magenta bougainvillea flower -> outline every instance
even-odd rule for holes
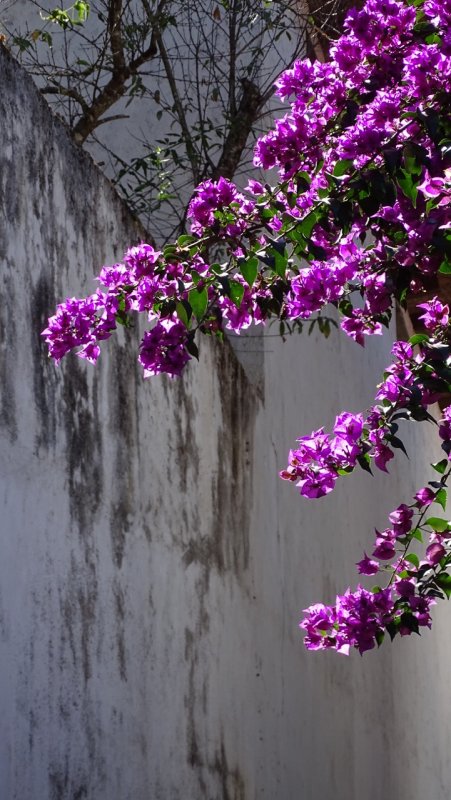
[[[146,377],[162,373],[178,377],[197,353],[195,338],[202,334],[221,337],[229,330],[239,333],[253,323],[264,324],[277,318],[282,336],[306,326],[328,335],[334,325],[360,345],[389,326],[395,304],[405,306],[408,298],[418,298],[423,332],[393,345],[393,361],[384,371],[372,406],[364,413],[341,412],[330,433],[323,427],[299,438],[280,477],[295,484],[301,496],[315,500],[331,493],[340,479],[359,467],[370,472],[375,468],[387,472],[398,450],[403,450],[399,422],[434,420],[431,407],[451,391],[451,330],[448,304],[424,294],[437,284],[437,274],[451,275],[451,126],[449,97],[451,92],[451,0],[368,0],[361,9],[350,10],[344,24],[344,34],[333,44],[329,63],[298,61],[278,78],[276,88],[281,100],[290,101],[286,112],[255,145],[254,165],[277,171],[272,183],[250,178],[246,190],[239,190],[229,179],[205,180],[195,191],[187,212],[192,230],[159,250],[143,242],[127,250],[122,263],[103,267],[98,278],[103,288],[83,300],[70,298],[58,306],[43,334],[55,362],[77,347],[79,356],[95,363],[102,342],[136,313],[144,313],[149,326],[141,341],[138,358]],[[401,503],[389,516],[389,527],[376,533],[375,543],[357,564],[359,575],[387,577],[385,587],[348,589],[332,606],[317,604],[307,609],[301,624],[309,650],[366,651],[380,644],[385,634],[405,636],[431,625],[430,609],[437,599],[451,595],[451,522],[429,513],[431,504],[446,505],[446,484],[451,471],[451,403],[444,411],[437,430],[445,457],[434,465],[435,479],[416,493],[409,504]],[[216,264],[212,254],[220,252],[225,260]]]

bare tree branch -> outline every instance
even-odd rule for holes
[[[263,98],[257,86],[247,79],[242,79],[242,96],[237,110],[230,122],[230,128],[224,144],[220,158],[211,177],[215,179],[220,177],[233,178],[243,153],[250,132],[263,102]]]
[[[108,19],[108,31],[110,42],[113,66],[112,73],[113,77],[121,75],[124,71],[126,67],[123,44],[121,27],[122,7],[122,0],[110,0]]]
[[[69,88],[65,88],[61,86],[48,86],[41,89],[41,94],[56,94],[72,98],[80,105],[82,109],[85,114],[89,112],[89,106],[80,94],[74,89]]]
[[[199,182],[199,161],[198,154],[194,145],[183,106],[177,87],[171,62],[168,56],[158,25],[156,25],[154,29],[155,38],[165,70],[167,79],[169,84],[182,133],[186,149],[187,155],[191,165],[193,177],[195,183]]]
[[[110,12],[108,20],[108,27],[112,50],[113,68],[110,80],[93,101],[89,109],[79,120],[72,131],[76,141],[82,144],[99,123],[100,119],[106,111],[126,93],[128,80],[137,73],[141,66],[157,55],[158,50],[156,42],[155,27],[152,33],[147,49],[127,65],[124,56],[121,29],[121,18],[122,4],[121,0],[110,0]],[[155,15],[156,20],[163,10],[166,0],[161,0]]]
[[[17,36],[18,53],[58,112],[66,118],[77,142],[94,144],[96,158],[104,156],[106,168],[134,210],[163,239],[172,229],[182,231],[186,223],[186,207],[196,184],[207,178],[239,178],[249,168],[254,140],[266,130],[269,113],[274,110],[274,81],[295,59],[307,53],[307,39],[316,57],[325,58],[329,40],[341,25],[344,11],[352,0],[274,0],[269,4],[258,0],[91,0],[91,14],[87,24],[61,29],[46,21],[41,42],[34,27]],[[130,117],[126,143],[107,132],[107,123]],[[146,103],[144,123],[132,104],[129,114],[124,112],[124,98],[129,106],[136,97]],[[29,0],[42,11],[41,21],[57,0]],[[21,44],[28,37],[29,44],[20,51]],[[54,46],[44,46],[50,35]],[[95,133],[102,125],[102,134]]]

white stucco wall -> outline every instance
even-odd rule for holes
[[[94,273],[143,235],[89,157],[74,147],[62,125],[53,118],[28,77],[0,50],[1,201],[0,206],[0,365],[2,388],[0,411],[0,553],[0,796],[2,800],[319,800],[445,800],[449,797],[450,681],[448,676],[450,612],[446,604],[436,613],[434,630],[410,641],[400,640],[362,658],[305,653],[297,626],[301,609],[315,600],[330,600],[357,577],[353,566],[392,507],[425,482],[425,465],[434,457],[429,428],[419,426],[409,437],[410,463],[399,454],[389,476],[353,475],[339,484],[333,495],[316,502],[304,501],[276,476],[295,437],[332,420],[339,410],[365,408],[389,355],[389,341],[371,341],[364,352],[337,334],[328,341],[296,337],[285,344],[271,335],[264,338],[260,391],[248,379],[231,349],[201,342],[201,363],[190,365],[182,380],[142,380],[136,361],[137,332],[107,343],[97,369],[70,357],[59,369],[48,361],[38,335],[56,301],[68,295],[92,291]]]

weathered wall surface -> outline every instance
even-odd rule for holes
[[[183,379],[143,381],[135,360],[137,332],[107,343],[97,369],[72,358],[58,368],[49,362],[38,335],[58,299],[93,289],[92,276],[103,262],[113,262],[141,232],[87,156],[73,146],[63,126],[52,117],[27,76],[0,49],[0,268],[1,272],[0,335],[0,533],[0,796],[2,800],[347,800],[444,800],[449,797],[449,611],[442,607],[434,632],[414,641],[400,641],[362,659],[305,654],[296,625],[301,608],[315,600],[327,599],[356,579],[353,567],[370,539],[373,524],[383,525],[391,505],[425,482],[422,471],[432,453],[426,427],[413,433],[409,449],[423,455],[409,464],[398,459],[390,477],[352,476],[320,503],[304,502],[276,476],[296,435],[331,422],[338,410],[363,408],[388,357],[389,343],[372,342],[365,353],[337,336],[333,343],[300,338],[284,344],[270,335],[263,340],[263,392],[257,392],[229,348],[202,342],[200,364],[189,366]]]

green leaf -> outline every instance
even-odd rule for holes
[[[427,151],[423,148],[410,141],[404,146],[403,151],[405,170],[410,174],[414,176],[419,176],[422,171],[424,160],[427,156]]]
[[[191,236],[193,235],[184,234],[179,237],[177,241],[177,245],[181,248],[185,248],[189,245],[193,244],[197,241],[197,237]]]
[[[245,289],[243,285],[237,281],[229,280],[230,290],[230,297],[233,302],[238,309],[240,307],[243,297]]]
[[[296,183],[297,193],[301,194],[307,191],[310,187],[310,180],[305,178],[301,175],[298,175],[296,179]]]
[[[396,635],[399,631],[400,625],[401,625],[401,621],[399,617],[395,617],[395,619],[391,622],[386,625],[387,633],[388,631],[391,641],[393,641]]]
[[[360,466],[363,470],[368,472],[372,475],[372,472],[370,464],[371,462],[369,457],[366,453],[365,455],[360,455],[356,458]]]
[[[311,175],[305,171],[301,171],[296,174],[296,179],[300,179],[301,183],[301,190],[302,192],[302,188],[306,183],[309,187],[311,183]]]
[[[309,238],[312,232],[314,226],[318,220],[318,215],[316,211],[312,211],[298,224],[292,233],[293,238],[298,241],[300,238],[304,239]]]
[[[288,258],[286,254],[285,247],[275,246],[279,243],[274,243],[274,245],[270,247],[268,251],[269,257],[273,259],[274,263],[273,269],[279,277],[284,278],[285,276],[288,262]]]
[[[405,556],[405,560],[407,561],[417,568],[419,567],[420,563],[418,555],[414,553],[410,553]]]
[[[18,36],[14,36],[13,41],[14,45],[18,47],[21,53],[33,46],[33,42],[23,37]]]
[[[274,210],[267,208],[263,208],[260,212],[259,214],[261,218],[265,221],[269,221],[270,220],[274,217],[276,212]]]
[[[429,340],[429,335],[425,334],[418,333],[409,338],[409,343],[413,345],[416,345],[425,342]]]
[[[169,259],[177,254],[177,247],[174,245],[165,245],[163,249],[163,255],[165,259]]]
[[[188,295],[188,299],[191,306],[194,314],[198,320],[202,319],[206,311],[208,303],[208,292],[205,286],[199,290],[197,287],[191,289]]]
[[[76,0],[73,7],[77,14],[77,20],[80,24],[84,23],[87,19],[89,15],[90,8],[89,3],[85,2],[82,0]]]
[[[198,360],[199,360],[199,351],[197,346],[194,340],[194,334],[190,334],[187,339],[185,347],[189,354],[191,355]]]
[[[423,36],[427,36],[436,31],[434,24],[428,20],[422,20],[417,22],[413,28],[414,32]]]
[[[40,37],[42,42],[46,43],[51,48],[53,44],[53,40],[51,34],[47,31],[42,30],[40,33]]]
[[[437,532],[442,533],[449,529],[449,522],[444,519],[436,517],[429,517],[424,524],[427,525]]]
[[[443,572],[438,574],[435,578],[434,582],[439,588],[443,590],[449,600],[451,593],[451,576],[447,573]]]
[[[377,630],[375,634],[375,637],[378,647],[380,647],[384,639],[385,635],[384,631],[378,630]]]
[[[254,283],[257,276],[259,263],[259,259],[254,256],[240,262],[239,266],[240,272],[250,287],[252,287]]]
[[[416,185],[410,173],[403,169],[401,171],[402,177],[398,177],[397,182],[405,196],[412,201],[412,203],[415,207],[418,191]]]
[[[405,628],[407,628],[412,632],[419,634],[419,624],[417,618],[410,612],[404,612],[401,617],[400,621],[400,625]]]
[[[64,29],[66,29],[71,25],[71,20],[67,12],[62,9],[57,8],[50,11],[49,16],[42,18],[46,21],[50,21],[54,22]]]
[[[421,530],[419,528],[415,528],[409,535],[414,539],[418,540],[421,544],[423,542],[423,538]]]
[[[337,161],[333,170],[333,177],[341,177],[351,169],[353,168],[353,160],[349,159],[344,159]]]
[[[191,308],[190,304],[185,301],[181,301],[176,303],[176,312],[178,317],[183,324],[188,328],[189,326],[189,320],[191,316]]]
[[[449,464],[448,459],[443,459],[440,461],[436,462],[431,465],[435,471],[439,473],[440,474],[444,474]]]
[[[117,323],[124,326],[128,328],[131,327],[131,323],[130,319],[127,314],[124,310],[119,309],[116,313],[115,318]]]
[[[440,264],[439,271],[441,274],[445,274],[447,275],[451,274],[451,261],[446,257],[442,263]]]
[[[440,504],[444,511],[446,510],[447,496],[447,491],[443,488],[441,488],[437,493],[435,497],[435,502],[439,504]]]

